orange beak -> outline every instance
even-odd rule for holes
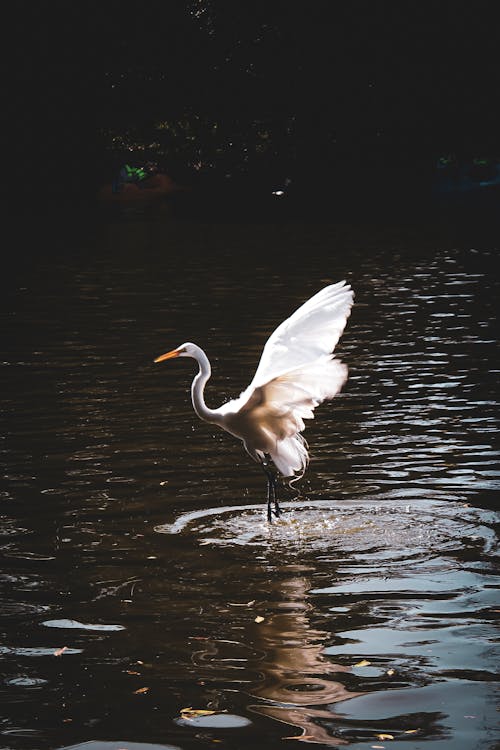
[[[178,349],[174,349],[162,355],[161,355],[154,360],[154,363],[158,363],[164,361],[168,359],[174,358],[179,356],[181,352],[182,351]]]

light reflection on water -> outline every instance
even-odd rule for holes
[[[0,510],[2,644],[0,648],[3,747],[25,749],[59,748],[91,741],[101,750],[121,738],[121,746],[200,748],[219,740],[233,747],[281,747],[287,735],[327,746],[389,744],[376,738],[387,733],[411,747],[471,747],[493,748],[496,737],[493,692],[498,662],[494,649],[498,603],[498,346],[494,331],[499,282],[491,271],[494,249],[473,250],[330,227],[190,226],[136,221],[111,223],[86,246],[24,268],[4,298],[8,338],[2,369],[5,425],[1,450],[5,468]],[[264,479],[236,442],[195,420],[189,401],[190,363],[153,367],[153,356],[186,340],[199,341],[212,359],[214,375],[206,391],[209,404],[234,396],[247,385],[269,332],[309,294],[342,277],[353,283],[356,304],[338,349],[351,374],[342,395],[321,408],[306,429],[312,460],[299,492],[283,489],[284,518],[270,528],[265,521]],[[182,707],[218,710],[236,717],[232,726],[206,726],[178,720]]]

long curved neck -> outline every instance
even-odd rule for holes
[[[198,347],[196,359],[199,367],[199,371],[193,380],[191,388],[191,395],[193,407],[196,413],[200,419],[213,423],[219,421],[217,411],[207,407],[204,398],[204,389],[211,375],[211,367],[207,355]]]

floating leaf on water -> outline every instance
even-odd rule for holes
[[[364,659],[359,662],[355,664],[354,663],[354,667],[361,667],[368,666],[372,663],[369,661]]]
[[[148,692],[150,688],[148,687],[143,687],[134,691],[134,694],[143,694]]]
[[[60,648],[55,651],[54,652],[54,656],[59,657],[69,648],[67,646],[63,646],[65,647]]]
[[[385,734],[381,733],[381,734],[376,735],[377,739],[382,740],[380,741],[387,740],[393,740],[394,738],[394,736],[390,734]]]
[[[257,616],[256,616],[254,621],[259,624],[259,623],[263,622],[265,618],[259,615]]]
[[[182,708],[180,712],[181,718],[185,719],[196,718],[196,717],[213,715],[217,712],[213,710],[197,709],[193,709],[191,706],[186,708]]]
[[[416,733],[420,731],[419,729],[412,729],[408,730],[406,730],[405,729],[404,734],[412,734]]]

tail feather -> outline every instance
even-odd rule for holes
[[[285,477],[302,476],[307,467],[308,461],[308,454],[305,439],[298,433],[293,436],[277,442],[275,448],[270,453],[272,459],[274,464],[280,473]]]

